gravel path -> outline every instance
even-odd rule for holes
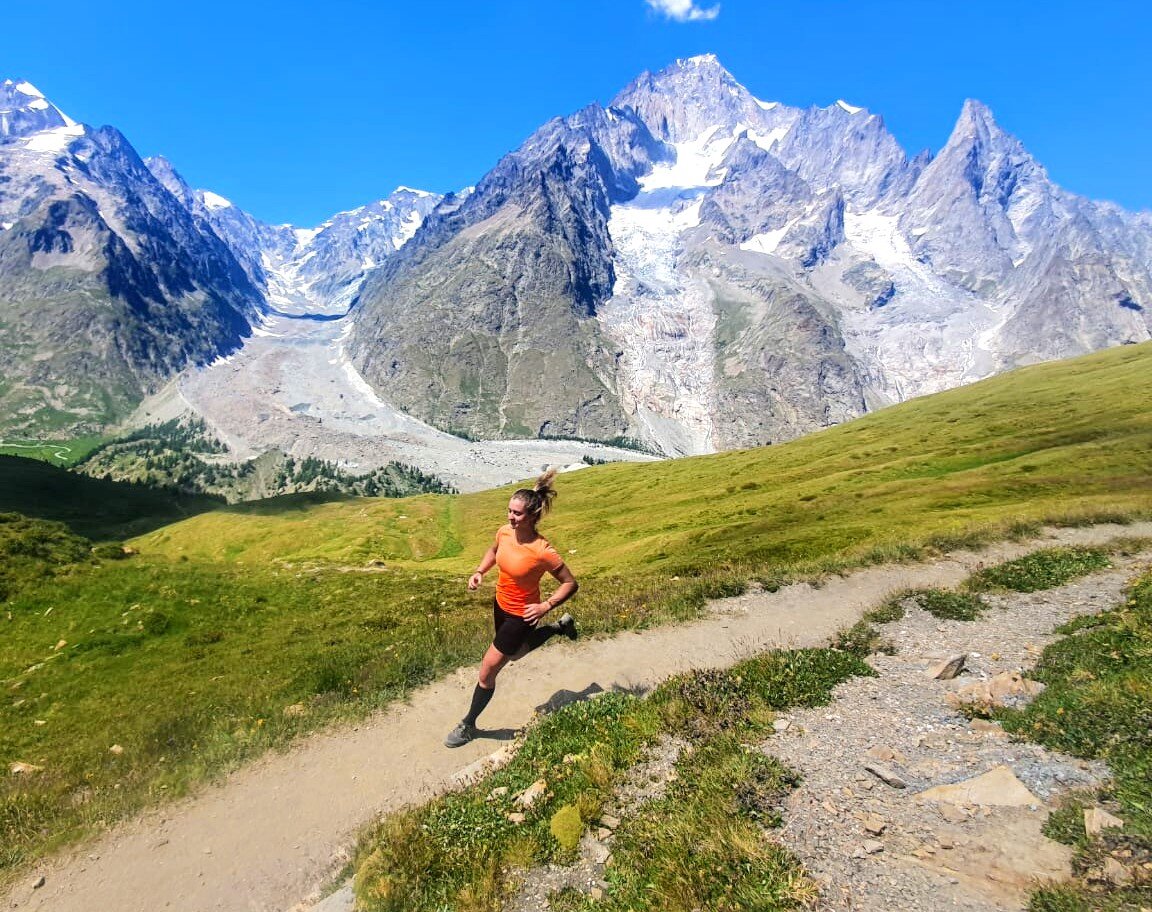
[[[1043,647],[1056,639],[1053,629],[1073,616],[1102,611],[1119,603],[1137,560],[1116,559],[1115,568],[1051,591],[987,598],[994,607],[975,622],[941,621],[917,607],[900,620],[880,627],[896,646],[895,654],[872,657],[879,677],[853,679],[837,688],[832,706],[788,714],[789,727],[764,743],[763,749],[803,773],[803,784],[789,796],[781,838],[824,885],[821,909],[887,912],[945,907],[972,911],[1025,909],[1033,878],[1048,879],[1067,874],[1070,851],[1039,833],[1053,797],[1070,788],[1095,785],[1106,775],[1105,767],[1050,753],[1035,744],[1011,742],[997,726],[970,722],[946,702],[946,696],[974,681],[1032,666]],[[966,780],[1006,765],[1037,799],[1020,807],[926,801],[917,795],[927,788]],[[968,671],[952,681],[933,680],[926,671],[946,657],[966,652]],[[891,788],[863,767],[879,762],[903,778],[907,788]]]
[[[955,585],[982,563],[1008,559],[1045,545],[1101,543],[1119,535],[1152,535],[1152,523],[1058,530],[1037,541],[999,544],[979,554],[961,552],[931,563],[877,567],[831,579],[818,589],[805,584],[786,587],[775,593],[757,592],[715,603],[707,616],[695,622],[597,640],[554,644],[504,672],[497,695],[484,717],[487,736],[453,752],[442,748],[442,738],[458,719],[473,687],[475,670],[466,668],[413,694],[410,699],[355,725],[317,733],[284,753],[265,757],[192,798],[139,817],[47,863],[0,897],[0,907],[59,912],[207,912],[218,909],[275,912],[308,907],[342,863],[359,827],[378,815],[452,787],[454,772],[492,751],[527,722],[535,708],[561,689],[580,694],[594,688],[651,686],[673,674],[693,668],[727,666],[757,650],[777,646],[819,645],[894,591],[906,587]],[[917,635],[920,643],[934,642],[932,630]]]

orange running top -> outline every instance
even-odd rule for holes
[[[534,541],[524,545],[517,541],[516,534],[511,525],[505,524],[497,533],[495,545],[496,549],[496,562],[500,572],[496,588],[496,600],[500,607],[507,613],[522,617],[526,606],[541,601],[539,584],[545,572],[557,570],[565,561],[546,539],[538,535]]]

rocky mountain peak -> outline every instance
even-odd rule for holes
[[[5,79],[0,84],[0,142],[25,137],[48,130],[63,128],[73,130],[79,129],[79,125],[53,104],[31,83],[21,80]]]
[[[159,183],[188,208],[194,208],[194,191],[165,156],[161,155],[146,157],[143,162]]]
[[[1010,197],[1021,192],[1026,184],[1047,183],[1047,175],[1018,139],[1000,127],[989,108],[979,101],[970,99],[965,102],[948,142],[925,172],[925,184],[935,185],[933,190],[942,191],[945,183],[960,184],[971,187],[980,200],[1003,207],[1007,205]]]
[[[954,140],[975,139],[984,142],[992,141],[1006,135],[996,122],[994,115],[989,107],[977,99],[966,99],[949,142]]]
[[[655,74],[645,72],[614,99],[612,108],[633,108],[657,138],[674,143],[695,141],[707,130],[720,126],[728,133],[740,125],[761,125],[770,113],[776,116],[789,110],[777,105],[760,103],[722,66],[713,54],[679,60]]]

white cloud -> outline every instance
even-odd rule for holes
[[[702,8],[697,5],[696,0],[646,0],[649,7],[670,19],[680,22],[712,20],[719,16],[720,6],[716,5],[708,8]]]

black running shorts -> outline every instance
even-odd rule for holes
[[[529,634],[536,628],[519,616],[508,613],[501,608],[498,602],[494,600],[493,605],[493,613],[495,633],[493,643],[497,650],[506,656],[511,657],[521,650]]]

